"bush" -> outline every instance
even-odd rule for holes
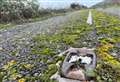
[[[73,3],[69,6],[73,9],[79,9],[86,8],[86,7],[77,3]]]
[[[0,22],[8,22],[17,20],[21,20],[25,18],[27,19],[35,16],[38,16],[38,12],[39,4],[37,4],[36,0],[29,1],[27,0],[21,1],[23,0],[16,0],[12,1],[8,0],[10,1],[6,0],[0,0],[0,9],[1,7],[0,12]]]

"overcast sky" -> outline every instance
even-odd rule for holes
[[[69,7],[70,4],[74,2],[76,2],[84,5],[89,7],[93,5],[102,1],[104,0],[39,0],[40,4],[41,7],[46,8],[60,8]]]

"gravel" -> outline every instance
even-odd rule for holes
[[[32,23],[27,23],[22,25],[18,25],[11,28],[5,29],[1,29],[0,32],[0,44],[3,44],[4,42],[17,39],[17,40],[20,39],[25,39],[26,41],[26,38],[29,38],[37,34],[46,32],[50,32],[50,29],[54,30],[52,29],[60,27],[62,24],[66,24],[64,23],[71,18],[71,16],[79,12],[74,12],[72,13],[66,13],[66,15],[62,16],[58,16],[50,18],[46,20],[36,22]]]
[[[45,32],[47,33],[48,31],[48,33],[53,31],[57,28],[61,26],[63,26],[61,25],[66,23],[64,22],[66,22],[73,16],[75,16],[73,15],[78,13],[79,12],[75,12],[71,13],[66,13],[66,15],[62,16],[58,16],[50,18],[46,20],[36,22],[32,23],[28,23],[21,25],[17,25],[11,28],[5,29],[1,29],[0,32],[0,50],[1,52],[2,48],[9,50],[13,49],[13,43],[14,45],[15,46],[23,44],[30,44],[30,42],[29,42],[31,38],[37,34],[41,34],[40,33],[44,34]]]

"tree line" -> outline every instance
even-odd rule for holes
[[[18,20],[22,20],[21,21],[25,19],[33,18],[42,16],[43,15],[50,14],[54,11],[49,9],[47,10],[40,10],[40,2],[39,4],[38,0],[0,0],[0,23],[4,22],[7,23],[5,22],[10,22]],[[77,9],[84,8],[84,6],[80,6],[80,5],[76,3],[72,3],[70,7],[73,9]],[[56,10],[54,10],[55,14],[57,12],[67,12],[63,9],[58,10],[60,11]]]
[[[27,18],[35,17],[33,16],[38,16],[38,13],[39,5],[36,0],[30,0],[32,1],[28,0],[0,0],[0,22],[7,22],[15,20],[19,20],[24,18],[28,19]]]

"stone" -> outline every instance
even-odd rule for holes
[[[84,56],[86,57],[80,57],[81,61],[81,63],[89,64],[93,61],[92,60],[90,57]]]
[[[79,60],[79,57],[77,56],[72,56],[69,62],[70,63],[74,62]]]
[[[74,80],[61,77],[57,71],[53,76],[52,75],[50,79],[53,79],[58,81],[59,82],[82,82],[78,80]]]
[[[119,55],[116,53],[111,53],[113,57],[114,56],[115,56]]]
[[[74,82],[86,81],[85,77],[86,79],[86,75],[88,75],[87,77],[94,77],[95,73],[94,74],[94,70],[96,66],[96,56],[94,52],[94,49],[89,49],[85,47],[81,48],[71,48],[63,52],[58,55],[59,56],[65,55],[66,56],[64,60],[61,64],[60,67],[58,63],[57,64],[58,69],[60,69],[60,71],[58,71],[57,75],[56,73],[54,77],[58,79],[58,78],[60,79],[57,81],[62,82],[68,82],[66,81],[65,80],[68,79],[76,80],[78,81],[73,81]],[[60,81],[61,77],[62,79],[62,81],[61,80]],[[71,81],[69,81],[69,82],[73,82]],[[60,73],[61,75],[59,75]],[[62,77],[60,76],[62,75]],[[64,77],[64,80],[63,80],[63,79]]]
[[[84,56],[86,57],[78,56],[72,56],[69,62],[70,63],[75,62],[79,60],[81,60],[80,64],[81,63],[89,64],[93,61],[92,60],[90,57]]]
[[[2,49],[4,48],[0,47],[0,51],[4,50]]]
[[[86,80],[84,72],[82,69],[73,68],[73,69],[68,72],[67,77],[71,79],[84,81],[85,80]]]

